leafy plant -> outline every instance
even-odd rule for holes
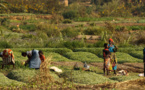
[[[77,17],[78,17],[77,12],[78,11],[72,10],[70,11],[65,12],[62,14],[65,19],[73,19]]]

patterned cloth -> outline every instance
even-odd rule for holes
[[[115,54],[116,53],[112,52],[110,58],[111,56],[111,62],[113,70],[114,70],[114,66],[115,67],[117,63],[117,59]],[[117,70],[117,67],[116,68]]]
[[[13,52],[11,49],[7,49],[3,50],[3,52],[1,52],[2,57],[3,61],[3,64],[6,65],[11,63],[15,64]]]
[[[112,70],[112,66],[111,62],[110,53],[109,49],[104,49],[103,51],[104,63],[104,68],[106,68],[108,70]]]
[[[109,57],[105,57],[107,58],[104,58],[104,67],[108,70],[112,70],[112,66],[111,61]]]

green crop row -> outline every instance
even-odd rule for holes
[[[136,58],[143,59],[143,51],[133,51],[129,53],[130,55]]]
[[[63,48],[13,48],[11,49],[15,52],[24,52],[29,51],[34,49],[38,50],[42,50],[43,52],[47,52],[48,53],[49,52],[53,52],[58,53],[62,55],[68,52],[72,52],[72,50],[71,49]],[[2,49],[1,48],[1,50],[2,50]]]
[[[72,60],[77,60],[78,61],[90,63],[93,62],[102,62],[103,60],[104,59],[100,58],[94,54],[87,52],[69,52],[64,55],[64,56]]]
[[[13,80],[10,79],[5,76],[4,74],[0,73],[0,86],[4,87],[5,86],[21,86],[26,84],[24,83]]]

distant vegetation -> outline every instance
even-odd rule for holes
[[[63,0],[38,0],[40,1],[32,0],[1,0],[1,4],[3,4],[3,6],[0,10],[1,13],[7,13],[5,12],[14,13],[35,13],[48,14],[61,13],[65,13],[64,16],[65,17],[67,16],[65,11],[67,11],[68,16],[70,14],[71,15],[73,15],[68,17],[76,16],[74,17],[79,17],[81,16],[86,17],[91,16],[95,17],[96,16],[100,17],[107,16],[116,16],[120,17],[131,16],[144,16],[145,14],[145,7],[144,9],[145,2],[142,0],[131,0],[131,3],[130,0],[78,0],[68,0],[69,4],[69,6],[68,7],[64,7],[63,3],[62,5]],[[74,10],[76,11],[71,11]],[[73,9],[74,8],[76,9]]]

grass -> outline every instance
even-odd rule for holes
[[[28,69],[16,69],[18,70],[13,70],[9,73],[8,73],[7,77],[11,79],[23,82],[27,83],[31,81],[31,79],[35,76],[37,71],[33,69],[32,70]]]
[[[37,14],[29,13],[11,13],[9,14],[0,14],[0,16],[9,16],[7,15],[12,16],[26,16],[33,15],[37,15]],[[47,15],[45,14],[38,14],[39,15]]]
[[[4,74],[0,73],[0,85],[1,87],[12,86],[21,86],[26,84],[18,81],[12,80],[6,77]]]
[[[69,52],[64,55],[64,56],[70,59],[79,61],[84,62],[90,63],[93,62],[102,62],[103,60],[104,59],[100,58],[94,54],[87,52]]]
[[[133,51],[129,53],[130,55],[136,58],[143,59],[143,51]]]
[[[80,18],[76,18],[75,21],[112,21],[113,19],[113,17],[105,17],[99,18],[87,17],[78,17]]]
[[[112,80],[111,80],[101,75],[97,74],[93,72],[81,71],[71,71],[73,72],[69,71],[68,72],[64,72],[63,75],[66,76],[68,80],[78,84],[95,84],[108,83],[106,82],[112,83],[117,82]]]
[[[129,76],[114,76],[108,79],[114,80],[120,82],[130,80],[135,80],[140,78],[142,77],[139,77],[137,73],[133,73],[129,74]]]
[[[52,53],[54,52],[50,53],[44,52],[45,54],[45,56],[52,56],[52,61],[59,61],[57,62],[64,61],[71,61],[71,60],[57,53]]]
[[[142,59],[135,58],[128,54],[127,53],[117,52],[116,55],[118,63],[136,63],[134,62],[138,63],[142,63]]]

